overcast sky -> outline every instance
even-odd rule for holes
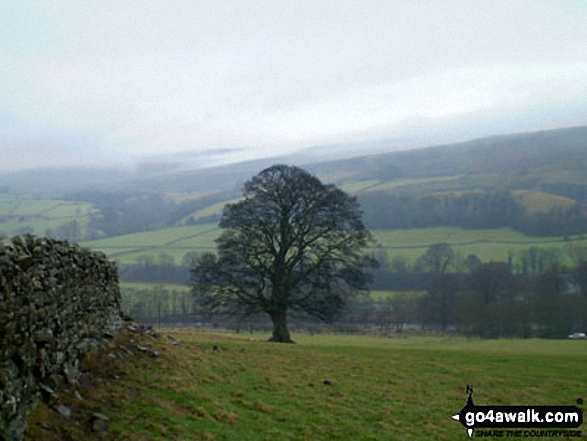
[[[174,0],[158,1],[3,0],[0,4],[0,169],[120,161],[131,156],[195,150],[234,149],[233,160],[293,151],[310,145],[400,137],[417,140],[467,139],[485,135],[587,124],[587,4],[584,0],[394,1],[255,0],[223,1]]]

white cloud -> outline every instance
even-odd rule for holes
[[[471,124],[473,136],[484,135],[483,119],[490,116],[527,114],[540,130],[541,114],[578,107],[586,101],[587,45],[586,6],[581,2],[497,1],[401,2],[374,1],[280,2],[262,0],[242,2],[192,1],[91,2],[83,5],[74,1],[31,5],[7,2],[0,11],[0,36],[7,43],[0,48],[0,113],[21,123],[10,128],[10,135],[0,134],[3,145],[41,145],[48,132],[54,145],[94,154],[152,152],[244,146],[254,155],[290,150],[309,144],[399,135],[403,132]],[[557,123],[587,122],[584,116],[566,114]],[[516,125],[503,120],[501,127],[491,126],[491,131],[510,131]]]

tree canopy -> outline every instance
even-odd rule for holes
[[[355,198],[332,185],[323,185],[318,178],[299,168],[285,165],[276,165],[264,170],[244,184],[244,200],[225,206],[220,223],[223,232],[217,240],[217,254],[205,254],[198,260],[192,270],[193,292],[198,303],[208,311],[247,315],[267,313],[274,324],[271,341],[291,342],[287,321],[288,312],[301,313],[327,321],[335,319],[350,296],[359,290],[366,289],[370,278],[368,269],[375,266],[374,260],[363,254],[362,249],[373,240],[362,221],[360,208]]]

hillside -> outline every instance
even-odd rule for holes
[[[240,188],[241,183],[262,169],[276,163],[286,163],[305,167],[325,180],[339,185],[352,182],[374,180],[378,182],[391,182],[403,179],[458,177],[453,189],[475,186],[495,186],[513,188],[549,187],[551,192],[576,199],[577,194],[584,199],[587,180],[587,126],[489,137],[459,143],[404,150],[396,141],[376,140],[372,142],[346,146],[345,159],[340,159],[339,145],[317,147],[289,155],[214,167],[187,170],[177,166],[178,157],[170,155],[168,168],[163,154],[155,170],[140,164],[134,169],[91,169],[81,168],[24,170],[16,172],[0,172],[0,191],[4,193],[65,193],[91,189],[105,191],[141,191],[162,193],[177,192],[228,191]],[[388,145],[389,153],[369,154],[371,144],[380,152]],[[575,196],[564,194],[575,191]]]
[[[336,182],[340,184],[351,181],[365,181],[374,179],[380,182],[392,182],[404,179],[419,180],[406,183],[419,189],[432,187],[436,189],[465,190],[480,188],[532,189],[539,187],[547,191],[587,202],[587,126],[540,132],[491,137],[454,144],[361,157],[312,165],[308,167],[320,176],[328,176],[329,172],[346,176]],[[429,182],[424,178],[435,178]]]
[[[66,170],[33,170],[0,174],[0,234],[10,235],[30,232],[40,235],[48,234],[72,240],[96,239],[184,226],[217,222],[225,202],[238,200],[243,182],[265,167],[277,162],[301,165],[322,179],[358,196],[365,213],[365,223],[374,230],[450,227],[470,229],[493,228],[509,228],[529,236],[561,237],[587,233],[587,126],[547,131],[491,137],[454,144],[360,156],[360,151],[355,151],[356,157],[334,160],[341,146],[333,146],[332,156],[326,146],[303,150],[299,154],[203,169],[188,170],[177,166],[177,158],[166,168],[164,157],[157,167],[140,167],[134,172]],[[376,147],[381,150],[387,142],[379,139]],[[389,140],[389,148],[397,148],[397,143]],[[368,148],[365,143],[356,148]]]
[[[220,334],[183,329],[166,331],[171,337],[155,338],[133,332],[121,334],[107,351],[108,363],[103,363],[104,357],[89,356],[83,364],[79,399],[71,390],[59,391],[56,402],[72,411],[68,419],[43,404],[29,418],[29,439],[59,440],[64,439],[88,439],[162,440],[179,439],[210,440],[324,440],[373,439],[459,440],[468,437],[462,426],[449,417],[462,408],[466,401],[466,384],[475,386],[475,401],[484,404],[573,405],[582,392],[581,380],[586,360],[583,341],[512,340],[488,340],[432,337],[388,338],[365,336],[317,335],[295,334],[297,345],[268,344],[262,334]]]
[[[483,261],[507,261],[510,255],[516,257],[531,247],[549,251],[555,251],[563,263],[570,258],[574,248],[587,246],[587,239],[583,236],[572,236],[568,238],[554,237],[529,237],[507,228],[495,229],[470,230],[452,227],[437,228],[407,229],[397,230],[372,230],[376,243],[367,251],[383,255],[390,262],[397,257],[405,257],[410,265],[434,243],[448,243],[460,256],[475,254]],[[193,226],[174,227],[148,232],[143,232],[94,241],[82,242],[83,245],[105,252],[109,257],[124,265],[180,265],[187,266],[194,255],[214,251],[216,238],[221,230],[214,224],[191,225]]]

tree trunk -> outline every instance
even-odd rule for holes
[[[271,319],[273,323],[273,332],[272,337],[268,340],[272,342],[289,343],[295,343],[291,340],[287,324],[287,311],[282,311],[280,312],[270,314]]]

